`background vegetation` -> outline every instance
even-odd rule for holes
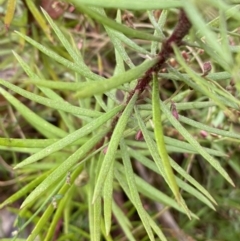
[[[139,240],[213,240],[230,241],[239,240],[240,227],[239,202],[240,197],[239,186],[240,167],[239,162],[239,80],[240,52],[239,44],[240,6],[235,0],[172,1],[126,0],[111,1],[107,0],[31,1],[0,0],[0,7],[2,23],[0,45],[0,176],[1,240],[106,240],[110,241]]]

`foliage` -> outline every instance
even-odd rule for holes
[[[238,160],[240,135],[238,131],[239,125],[239,31],[240,18],[238,13],[240,6],[233,1],[215,0],[194,1],[190,0],[180,1],[169,0],[147,1],[70,0],[64,3],[51,1],[62,14],[54,19],[52,10],[38,8],[37,2],[27,0],[19,3],[11,0],[6,5],[5,25],[9,33],[1,41],[1,69],[8,68],[13,72],[11,78],[1,74],[0,84],[1,102],[1,136],[0,141],[2,186],[11,185],[11,191],[3,196],[0,208],[11,206],[11,211],[17,215],[16,224],[17,234],[11,240],[46,240],[188,240],[211,240],[237,240],[239,233],[239,197],[238,182],[240,171]],[[34,24],[26,28],[32,19]]]

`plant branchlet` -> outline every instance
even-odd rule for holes
[[[138,91],[138,96],[142,93],[149,84],[152,79],[152,75],[154,72],[158,73],[162,68],[164,64],[168,59],[173,52],[173,45],[180,46],[183,44],[182,40],[186,35],[189,31],[191,27],[191,24],[183,9],[180,10],[180,11],[178,23],[177,23],[173,32],[169,37],[162,45],[161,51],[158,54],[158,61],[154,66],[147,70],[143,76],[139,79],[138,80],[136,87],[131,91],[125,103],[124,102],[125,107],[129,102],[134,94]],[[112,128],[108,135],[109,139],[111,137],[112,133],[113,130],[116,124],[122,113],[121,111],[114,119],[112,122]]]

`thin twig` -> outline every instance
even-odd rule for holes
[[[169,37],[162,45],[161,51],[159,52],[158,57],[158,61],[154,66],[147,70],[143,76],[139,79],[136,86],[130,93],[125,103],[124,102],[125,107],[129,102],[134,94],[137,92],[139,97],[141,94],[149,84],[150,83],[152,79],[152,75],[154,72],[157,73],[161,70],[164,64],[168,59],[173,52],[173,45],[179,46],[183,45],[182,39],[183,41],[183,39],[189,31],[191,27],[191,24],[186,15],[182,8],[180,11],[178,23],[177,23],[175,28],[173,32]],[[116,124],[122,113],[121,111],[113,120],[112,122],[112,126],[111,130],[106,137],[110,138],[112,134],[112,132]]]

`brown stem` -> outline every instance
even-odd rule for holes
[[[182,40],[189,31],[191,27],[191,24],[182,8],[180,11],[178,23],[177,23],[173,32],[169,37],[163,44],[161,50],[158,55],[159,60],[158,61],[154,66],[147,70],[143,76],[139,79],[136,86],[130,93],[125,103],[125,105],[127,105],[135,93],[138,92],[138,96],[143,92],[152,79],[152,75],[154,71],[155,72],[157,73],[162,69],[163,65],[168,59],[173,52],[173,47],[172,49],[173,44],[180,46],[182,45]],[[110,138],[112,134],[112,132],[116,124],[122,113],[121,111],[113,120],[112,123],[112,128],[110,132],[106,135]]]
[[[128,98],[127,103],[129,102],[132,96],[136,91],[137,89],[141,94],[143,91],[152,79],[152,73],[155,72],[159,72],[163,65],[167,60],[169,57],[173,52],[172,44],[173,45],[174,44],[178,46],[180,46],[184,37],[188,32],[191,27],[191,24],[188,19],[184,11],[181,8],[180,13],[179,20],[173,32],[167,40],[163,43],[162,48],[159,54],[158,53],[159,59],[159,60],[155,65],[145,72],[144,76],[138,80],[138,82],[135,88],[130,94]]]

